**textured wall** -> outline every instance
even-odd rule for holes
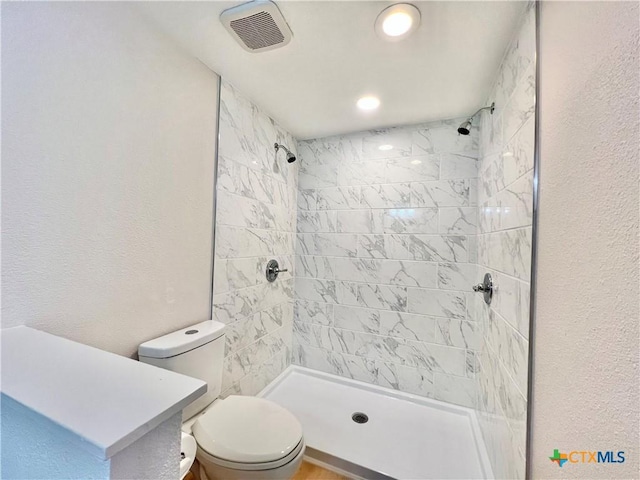
[[[543,2],[541,18],[540,75],[541,183],[534,361],[532,478],[638,478],[640,407],[638,360],[639,356],[638,259],[638,173],[640,141],[639,75],[640,12],[637,2]],[[624,464],[565,464],[562,468],[548,459],[555,448],[566,453],[572,450],[623,450],[627,459]]]
[[[273,146],[276,141],[284,144],[295,151],[295,139],[230,85],[223,80],[221,98],[220,133],[216,229],[216,254],[214,270],[214,319],[227,324],[225,369],[222,388],[224,396],[233,393],[253,395],[258,392],[289,364],[293,313],[294,243],[296,215],[297,181],[299,162],[288,164],[282,150],[275,159]],[[281,268],[289,268],[289,273],[282,273],[274,283],[267,282],[265,275],[266,263],[273,258],[278,259]]]
[[[129,480],[133,479],[162,480],[174,480],[179,477],[180,467],[182,414],[178,413],[161,424],[120,452],[113,456],[110,460],[111,467],[110,480]]]
[[[172,480],[178,478],[180,457],[180,430],[182,417],[180,412],[164,422],[111,458],[104,460],[90,454],[78,447],[78,437],[46,418],[16,402],[3,394],[0,399],[1,405],[1,450],[2,478],[20,480],[49,480],[94,479],[129,480],[133,479],[164,480]]]
[[[475,260],[477,148],[477,136],[459,136],[456,131],[459,122],[451,121],[417,126],[390,129],[300,142],[298,146],[301,160],[296,268],[296,313],[294,327],[294,363],[368,382],[463,405],[473,406],[476,338],[474,320],[466,308],[471,298],[469,289],[475,278]],[[378,148],[390,144],[391,149]]]
[[[492,116],[487,111],[483,114],[481,128],[478,191],[479,222],[478,237],[478,280],[488,271],[492,276],[496,289],[490,308],[477,294],[474,307],[481,329],[477,407],[482,432],[496,478],[524,478],[525,467],[530,279],[531,271],[531,241],[535,107],[535,10],[532,2],[525,12],[498,72],[496,83],[486,103],[496,102],[496,109]]]
[[[0,397],[1,407],[1,448],[2,478],[9,480],[37,480],[46,479],[57,480],[108,479],[110,475],[110,461],[100,459],[77,447],[77,437],[71,441],[69,431],[61,427],[50,420],[27,408],[4,394]]]
[[[28,2],[2,5],[2,315],[3,327],[24,324],[109,351],[130,356],[143,341],[207,319],[209,310],[213,165],[214,161],[217,76],[195,59],[184,55],[173,43],[147,25],[140,16],[123,3]]]

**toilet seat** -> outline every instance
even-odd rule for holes
[[[191,429],[198,445],[198,453],[217,465],[239,470],[263,470],[276,468],[287,463],[297,456],[304,445],[302,438],[302,428],[299,422],[290,412],[273,402],[261,398],[244,396],[230,396],[215,403],[196,419]]]
[[[276,469],[285,465],[297,458],[305,447],[304,441],[302,439],[293,451],[286,456],[277,460],[271,462],[255,463],[244,463],[232,462],[213,456],[198,446],[197,454],[201,464],[208,462],[229,469],[243,471],[259,471]]]

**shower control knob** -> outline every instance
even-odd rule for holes
[[[279,273],[288,271],[288,269],[280,269],[277,260],[273,259],[268,262],[266,269],[266,277],[269,282],[274,282],[278,276]]]
[[[483,293],[485,303],[490,305],[493,295],[494,287],[491,275],[487,272],[484,277],[483,282],[472,286],[473,292],[479,292]]]

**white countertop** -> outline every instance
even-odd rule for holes
[[[205,382],[26,327],[22,326],[0,331],[2,370],[1,390],[3,394],[61,426],[77,437],[79,446],[102,459],[111,457],[178,412],[207,391]]]

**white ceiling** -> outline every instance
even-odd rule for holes
[[[235,2],[137,2],[144,14],[182,45],[186,50],[234,85],[296,137],[303,139],[377,128],[459,117],[471,114],[480,107],[490,92],[499,64],[525,4],[518,1],[478,2],[454,2],[413,1],[422,13],[422,24],[408,39],[394,43],[381,40],[374,31],[374,22],[379,12],[395,2],[349,1],[277,1],[295,36],[286,47],[261,53],[248,53],[236,43],[218,20],[220,11],[243,2]],[[364,94],[378,95],[382,103],[377,112],[361,113],[354,104]]]

